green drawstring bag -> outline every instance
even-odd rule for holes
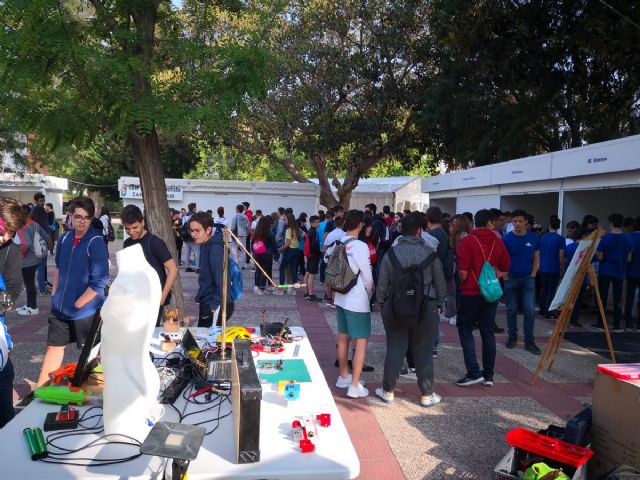
[[[503,296],[503,292],[496,274],[495,268],[489,263],[495,244],[495,240],[492,245],[491,250],[488,256],[485,255],[484,250],[477,237],[471,235],[477,242],[483,254],[484,262],[479,277],[472,271],[483,297],[489,304],[498,301]]]
[[[524,480],[570,480],[570,478],[559,469],[555,469],[551,467],[544,463],[540,462],[532,465],[526,470],[524,476]]]

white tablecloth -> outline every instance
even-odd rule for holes
[[[193,480],[206,479],[309,479],[313,480],[352,479],[358,476],[360,468],[358,458],[309,342],[301,328],[292,328],[294,335],[304,336],[303,340],[287,345],[283,354],[261,354],[253,360],[293,358],[294,346],[301,345],[298,357],[304,360],[313,382],[301,384],[300,399],[288,402],[278,394],[276,385],[264,384],[261,408],[260,437],[261,462],[252,464],[236,465],[232,414],[221,421],[218,430],[206,437],[197,458],[189,466],[189,478]],[[141,478],[162,479],[167,462],[163,459],[144,455],[138,459],[122,464],[100,467],[88,467],[65,465],[54,465],[31,461],[22,432],[24,428],[42,427],[46,413],[59,410],[59,406],[46,404],[37,399],[0,431],[0,480],[90,478],[104,477],[117,478]],[[312,453],[302,454],[292,438],[291,424],[298,416],[322,413],[331,413],[331,426],[327,428],[318,427],[318,437],[313,440],[317,450]],[[95,456],[117,458],[132,455],[137,448],[108,445],[93,450]],[[98,437],[87,435],[65,439],[64,447],[77,448]],[[189,416],[184,423],[195,423],[208,419],[212,412]],[[177,421],[177,413],[168,405],[163,420]],[[100,399],[94,397],[84,406],[79,408],[81,413],[91,406],[100,404]],[[152,351],[158,354],[158,339],[152,340]],[[186,412],[201,410],[206,407],[190,405]],[[184,401],[180,399],[175,405],[181,410]],[[202,425],[209,430],[215,423]],[[230,407],[228,402],[223,408],[222,413]],[[44,432],[46,437],[52,432]]]

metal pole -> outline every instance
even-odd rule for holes
[[[224,228],[224,260],[223,271],[222,302],[221,306],[222,326],[222,358],[226,358],[226,330],[227,308],[228,282],[229,245],[228,229]]]

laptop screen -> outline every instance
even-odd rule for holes
[[[188,328],[187,328],[183,337],[182,342],[183,348],[186,354],[193,360],[198,360],[200,357],[202,352],[194,336]]]

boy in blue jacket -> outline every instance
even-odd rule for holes
[[[199,304],[199,310],[198,327],[210,327],[214,324],[221,325],[221,311],[224,263],[224,246],[223,231],[224,225],[216,224],[215,231],[212,216],[205,212],[196,212],[189,221],[189,229],[194,242],[201,246],[200,271],[198,280],[199,288],[195,299]],[[229,276],[228,281],[226,316],[228,322],[234,312],[234,305],[231,290]]]
[[[38,382],[38,387],[47,382],[49,373],[59,368],[62,362],[65,345],[76,343],[78,348],[82,348],[91,327],[95,314],[101,308],[105,298],[104,290],[109,277],[108,251],[101,232],[90,225],[95,213],[95,206],[91,199],[84,197],[77,197],[70,202],[69,207],[74,228],[61,236],[57,243],[55,262],[57,267],[53,278],[51,315],[49,319],[47,349]]]

